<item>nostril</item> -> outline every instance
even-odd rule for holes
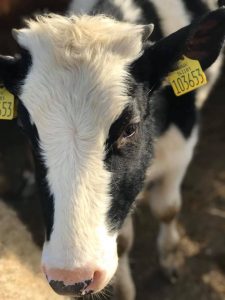
[[[73,270],[59,269],[55,268],[47,269],[43,265],[43,270],[50,285],[55,292],[61,295],[72,296],[79,297],[87,294],[94,293],[98,292],[104,288],[107,283],[107,276],[106,271],[100,270],[101,269],[87,267],[83,268],[77,268]]]
[[[97,281],[101,280],[102,274],[102,272],[100,271],[95,271],[93,277],[93,282],[99,282]]]
[[[101,270],[97,270],[99,271],[95,271],[93,275],[93,279],[91,283],[87,289],[87,291],[98,292],[104,288],[107,283],[106,278],[106,272],[105,272]]]
[[[82,282],[77,283],[70,285],[65,285],[63,281],[59,281],[51,280],[49,283],[53,290],[57,293],[61,295],[70,296],[80,296],[91,293],[93,291],[86,291],[86,288],[91,284],[92,280],[90,279],[91,280],[86,280]]]

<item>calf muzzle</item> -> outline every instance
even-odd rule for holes
[[[91,268],[79,268],[74,270],[52,269],[47,269],[43,266],[43,270],[50,285],[54,291],[58,294],[68,296],[79,297],[96,292],[100,291],[105,287],[105,283],[106,275],[104,271],[89,269]]]

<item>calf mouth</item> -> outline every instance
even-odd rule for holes
[[[76,300],[80,299],[78,300],[108,300],[112,299],[114,290],[113,287],[112,283],[109,283],[104,289],[99,292],[96,293],[92,293],[92,291],[83,296],[77,297],[73,297],[72,299]]]

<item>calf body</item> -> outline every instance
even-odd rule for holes
[[[180,184],[191,157],[198,136],[196,103],[198,96],[195,92],[185,95],[178,99],[165,81],[166,76],[177,65],[177,61],[184,55],[199,60],[204,69],[208,68],[215,60],[219,54],[225,34],[225,11],[221,9],[205,16],[198,21],[153,44],[148,39],[152,32],[153,25],[137,25],[131,23],[149,23],[147,11],[159,26],[159,16],[155,13],[157,1],[113,1],[75,1],[70,8],[75,13],[85,13],[80,16],[65,17],[53,15],[37,17],[36,21],[28,21],[28,28],[13,32],[21,48],[21,58],[0,57],[0,79],[7,88],[19,97],[19,118],[23,128],[32,143],[46,226],[46,239],[43,250],[42,261],[43,269],[50,284],[56,292],[67,295],[81,296],[102,290],[110,281],[115,273],[118,265],[117,240],[120,231],[119,243],[124,240],[124,230],[132,227],[128,220],[124,229],[122,226],[136,198],[147,198],[154,213],[162,222],[158,241],[161,265],[168,273],[173,275],[175,267],[174,250],[179,240],[175,219],[181,205]],[[122,269],[127,275],[124,279],[129,287],[130,295],[120,286],[121,280],[117,281],[117,293],[128,299],[134,299],[134,291],[128,269],[126,250],[129,250],[131,243],[128,238],[120,255],[121,264],[118,270]],[[184,12],[184,3],[176,1],[180,12],[183,16],[178,27],[186,25],[189,21]],[[159,38],[163,33],[163,26],[158,27],[157,35],[153,39]],[[98,14],[103,13],[114,16],[118,21]],[[162,7],[161,13],[166,15]]]
[[[160,258],[160,263],[166,274],[170,280],[174,281],[177,275],[178,267],[176,252],[180,237],[177,228],[176,217],[180,210],[181,206],[181,184],[187,168],[191,160],[195,146],[197,142],[199,133],[198,118],[199,111],[210,92],[219,75],[223,59],[222,54],[207,72],[208,84],[194,92],[178,98],[175,96],[170,87],[166,84],[153,96],[154,100],[155,139],[154,144],[154,158],[146,172],[145,179],[145,184],[141,192],[137,197],[137,201],[144,201],[148,202],[154,215],[161,221],[160,230],[158,238],[158,246]],[[154,22],[156,28],[154,32],[151,36],[152,41],[158,40],[170,34],[188,24],[197,17],[206,13],[211,9],[215,9],[217,5],[216,1],[194,1],[168,0],[163,2],[155,0],[147,1],[134,1],[130,0],[124,1],[104,1],[104,6],[101,0],[92,1],[86,6],[82,5],[79,1],[72,1],[69,9],[69,13],[86,13],[90,14],[101,13],[105,13],[124,21],[135,23],[145,23]],[[141,71],[146,72],[146,68]]]

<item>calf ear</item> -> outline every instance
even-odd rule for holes
[[[222,8],[209,13],[190,25],[181,29],[151,46],[149,46],[145,49],[143,54],[132,66],[132,71],[137,80],[141,82],[148,81],[150,85],[154,85],[158,83],[175,67],[178,60],[184,55],[188,57],[199,61],[203,69],[208,68],[217,58],[221,50],[225,36],[225,9]]]
[[[0,55],[0,84],[2,84],[10,91],[14,93],[16,93],[18,87],[18,83],[21,76],[21,58],[19,57],[4,56]]]

